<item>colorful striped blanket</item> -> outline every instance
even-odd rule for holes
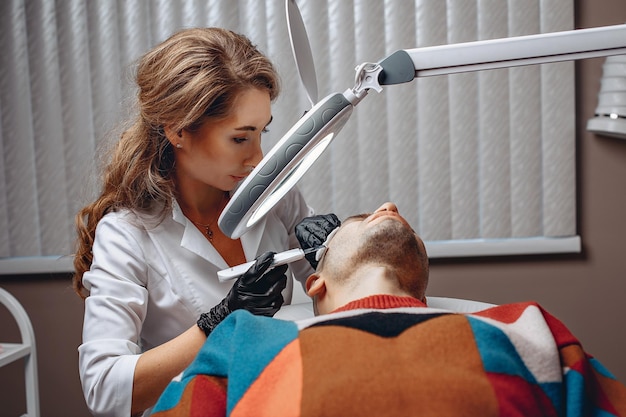
[[[235,311],[212,333],[196,359],[184,373],[181,380],[170,383],[153,410],[154,416],[414,416],[603,416],[626,416],[626,387],[615,379],[599,362],[584,351],[579,342],[563,324],[535,303],[518,303],[494,307],[472,314],[461,314],[425,307],[397,307],[380,309],[382,296],[368,297],[365,304],[377,308],[358,308],[296,322],[254,316],[244,311]]]

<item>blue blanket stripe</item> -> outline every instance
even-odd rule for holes
[[[265,317],[254,316],[246,311],[238,311],[230,315],[236,323],[234,332],[229,332],[232,356],[228,360],[230,369],[228,373],[230,377],[228,383],[228,396],[227,411],[228,415],[250,387],[265,369],[287,345],[298,337],[298,329],[294,322],[289,321],[275,320]],[[263,346],[263,350],[259,350],[259,346]]]

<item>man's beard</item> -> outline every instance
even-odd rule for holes
[[[415,233],[404,224],[395,219],[390,218],[382,220],[361,237],[361,244],[359,249],[355,254],[353,258],[353,267],[367,263],[372,263],[380,265],[386,265],[394,269],[411,268],[418,268],[421,260],[420,249]]]

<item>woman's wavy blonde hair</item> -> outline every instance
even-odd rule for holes
[[[164,126],[170,126],[174,132],[184,129],[195,130],[207,119],[218,120],[228,116],[239,92],[251,87],[267,89],[273,101],[279,93],[279,80],[274,65],[244,36],[221,28],[196,28],[183,30],[176,33],[147,53],[139,60],[136,73],[138,115],[116,143],[103,173],[101,194],[77,213],[75,220],[77,235],[73,282],[74,291],[83,298],[88,294],[82,283],[83,273],[90,269],[92,261],[92,249],[97,224],[104,215],[123,208],[139,212],[151,211],[158,207],[163,207],[162,215],[171,207],[174,190],[171,174],[174,160],[172,145],[164,135]]]

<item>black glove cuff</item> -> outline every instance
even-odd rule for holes
[[[208,338],[209,335],[219,323],[225,319],[231,311],[225,304],[226,303],[222,302],[221,303],[212,308],[209,312],[202,313],[197,321],[197,326],[203,331]]]

